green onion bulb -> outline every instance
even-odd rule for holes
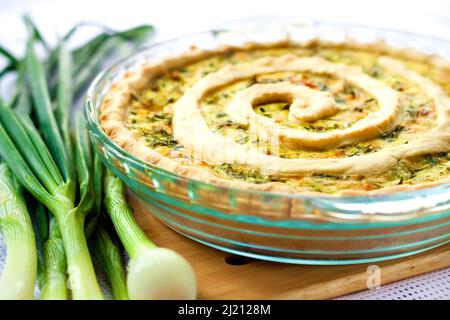
[[[125,198],[125,189],[122,181],[111,173],[107,172],[105,179],[105,207],[124,246],[130,257],[127,279],[128,292],[130,299],[195,299],[197,290],[195,274],[189,263],[180,255],[172,250],[164,248],[159,248],[148,239],[146,235],[139,226],[133,216],[132,210],[128,205]]]

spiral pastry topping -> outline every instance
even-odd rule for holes
[[[216,52],[198,52],[159,63],[147,65],[115,86],[108,95],[102,108],[102,125],[109,136],[122,147],[147,161],[174,172],[211,182],[266,190],[342,194],[355,194],[371,192],[391,192],[425,187],[449,181],[450,173],[450,70],[447,63],[440,63],[421,55],[411,56],[389,48],[316,45],[305,46],[286,44],[282,46],[221,49]]]

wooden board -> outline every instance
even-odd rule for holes
[[[136,200],[131,197],[130,201],[135,209],[135,216],[144,230],[157,245],[173,249],[180,253],[192,264],[197,276],[199,289],[198,290],[198,299],[328,299],[367,289],[368,276],[372,274],[367,269],[370,264],[339,266],[316,266],[294,265],[261,261],[238,256],[216,250],[186,238],[165,226],[154,218],[142,208]],[[405,258],[375,263],[380,269],[381,285],[450,266],[450,243],[432,250]]]

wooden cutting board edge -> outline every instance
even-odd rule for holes
[[[210,248],[178,234],[161,223],[142,207],[134,197],[129,195],[129,200],[134,209],[135,217],[149,237],[155,241],[157,245],[173,249],[184,255],[192,263],[199,279],[199,299],[330,299],[368,289],[367,280],[369,275],[366,268],[370,265],[322,266],[291,265],[262,261],[258,261],[257,266],[251,263],[240,269],[234,269],[225,263],[225,258],[231,254]],[[403,258],[374,263],[379,268],[381,285],[401,280],[450,266],[450,243],[425,252]],[[294,279],[288,282],[284,277],[301,274],[309,279]],[[275,289],[277,283],[281,280],[286,283],[286,289],[280,288]],[[250,276],[256,279],[248,282],[245,278]],[[210,288],[211,282],[215,282],[216,288]],[[251,285],[257,285],[252,294]],[[298,283],[298,288],[291,288]],[[259,274],[261,279],[257,280]]]
[[[415,255],[400,259],[374,264],[380,266],[381,285],[387,284],[448,267],[450,267],[450,245],[448,244],[443,246]],[[368,273],[358,273],[358,274],[347,276],[329,281],[325,281],[316,285],[311,286],[297,290],[291,290],[275,297],[278,299],[330,299],[361,291],[368,289],[367,283]]]

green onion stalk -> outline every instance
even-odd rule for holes
[[[48,210],[39,202],[34,199],[29,199],[33,208],[32,217],[37,235],[38,245],[40,254],[38,256],[38,281],[40,289],[40,294],[39,298],[42,300],[64,300],[68,299],[67,277],[66,271],[67,269],[66,258],[62,238],[58,225],[55,218],[49,214]]]
[[[2,56],[6,59],[7,63],[5,67],[4,66],[2,70],[0,70],[0,78],[4,76],[6,74],[10,72],[12,72],[16,70],[19,62],[9,50],[1,46],[0,47],[0,56]]]
[[[1,121],[0,132],[0,152],[22,185],[39,201],[44,204],[55,217],[60,229],[67,258],[72,294],[75,299],[101,299],[101,294],[95,276],[84,235],[84,217],[87,206],[87,200],[81,199],[79,206],[74,206],[74,192],[73,183],[70,179],[64,180],[37,130],[33,128],[31,122],[26,120],[21,121],[7,108],[0,106],[0,117]],[[11,125],[7,124],[9,120]]]
[[[108,224],[105,213],[103,211],[103,179],[104,167],[97,152],[93,152],[94,156],[94,167],[93,165],[94,175],[93,183],[95,194],[95,203],[93,213],[86,229],[86,233],[90,241],[90,247],[96,259],[99,263],[107,276],[111,287],[113,296],[115,300],[129,300],[126,284],[126,279],[125,270],[123,264],[121,251],[115,240],[113,240],[109,231]],[[80,118],[78,120],[77,131],[86,130]]]
[[[42,264],[40,272],[42,279],[40,279],[40,300],[68,300],[67,275],[66,273],[67,267],[64,245],[59,227],[55,218],[51,216],[48,229],[48,236],[43,243],[41,248],[42,258]]]
[[[50,55],[49,60],[56,62],[57,73],[55,89],[56,95],[56,104],[55,117],[58,123],[62,139],[69,159],[75,159],[78,165],[76,169],[77,177],[80,182],[80,193],[93,195],[90,189],[90,173],[91,162],[87,136],[85,133],[78,135],[83,132],[77,129],[76,157],[72,151],[72,145],[70,125],[70,109],[73,98],[73,92],[79,92],[84,85],[94,76],[106,55],[113,49],[108,40],[129,35],[134,37],[126,40],[134,41],[136,46],[147,37],[152,28],[148,26],[141,26],[121,33],[117,33],[106,36],[102,34],[74,51],[72,55],[66,50],[63,40],[58,46]],[[106,255],[101,261],[117,267],[109,269],[108,275],[113,287],[113,293],[116,292],[115,297],[124,298],[120,290],[114,290],[114,287],[120,288],[120,273],[125,273],[121,270],[117,259],[113,260],[114,255]],[[59,274],[55,271],[61,271],[61,265],[55,257],[61,256],[65,252],[61,246],[57,247],[53,246],[44,246],[43,253],[47,256],[48,263],[53,263],[53,273]],[[44,290],[41,298],[64,298],[64,290],[58,284],[61,274],[47,279],[57,283],[56,285],[46,284],[43,288],[49,288],[48,293]],[[112,242],[107,239],[99,242],[101,248],[109,251],[112,247]],[[93,56],[86,55],[82,57],[75,55],[83,50],[91,51],[95,48],[97,50]],[[50,256],[45,254],[48,248],[59,248],[60,252],[48,252]],[[84,210],[86,212],[92,207],[92,201],[88,200],[88,204]],[[95,219],[91,220],[89,226],[95,225]],[[118,48],[124,43],[114,42]],[[97,172],[99,160],[94,165]],[[95,198],[97,202],[101,198],[101,194]],[[72,56],[77,57],[76,61],[72,61]],[[58,231],[58,226],[54,225],[54,230]],[[69,34],[63,38],[68,41]],[[94,174],[94,185],[98,185],[95,181],[96,177]],[[86,62],[89,62],[89,68],[86,68]],[[55,239],[49,238],[53,244]],[[95,39],[103,39],[101,42]],[[104,248],[104,244],[109,246]]]
[[[114,299],[117,300],[127,300],[129,299],[127,290],[125,270],[123,265],[121,252],[117,244],[112,239],[106,228],[100,224],[93,235],[91,242],[91,247],[97,260],[100,264],[107,275]]]
[[[68,300],[67,275],[67,267],[66,254],[64,248],[64,244],[59,226],[54,215],[48,219],[39,219],[42,225],[48,225],[47,234],[39,237],[43,242],[41,246],[42,263],[40,287],[41,289],[40,299],[45,300]],[[73,159],[73,146],[68,115],[71,104],[72,97],[70,91],[62,92],[71,86],[71,57],[65,49],[64,44],[59,44],[57,48],[50,53],[50,60],[56,53],[58,70],[57,77],[58,81],[57,92],[57,108],[55,112],[56,119],[59,124],[61,136],[69,159]]]
[[[0,167],[0,229],[3,235],[7,250],[6,262],[2,273],[0,277],[0,300],[33,299],[37,268],[37,253],[34,232],[31,219],[29,215],[20,184],[17,181],[6,164],[2,163]]]
[[[43,69],[34,51],[32,38],[28,45],[26,60],[30,89],[34,104],[34,108],[43,138],[30,119],[24,115],[20,120],[14,112],[3,104],[0,105],[0,153],[22,185],[40,202],[45,205],[55,218],[58,223],[63,241],[67,259],[70,287],[74,299],[103,299],[97,282],[88,249],[84,231],[84,219],[92,206],[91,190],[88,171],[84,157],[79,154],[77,160],[77,172],[83,174],[79,184],[79,199],[76,205],[76,175],[73,166],[73,159],[69,158],[53,113]]]
[[[40,299],[49,300],[64,300],[68,298],[67,279],[66,273],[67,269],[66,258],[60,231],[55,218],[51,217],[50,224],[47,210],[38,202],[33,199],[28,200],[32,202],[33,212],[33,216],[36,226],[40,253],[38,261],[38,275],[40,290]],[[10,106],[13,107],[16,114],[29,117],[31,113],[31,101],[29,89],[26,83],[26,79],[25,75],[26,69],[26,64],[24,60],[18,65],[16,87]],[[31,23],[30,19],[27,23]]]
[[[7,255],[4,268],[0,278],[0,300],[32,299],[34,295],[34,291],[37,268],[37,254],[34,231],[27,207],[22,187],[17,181],[5,163],[0,163],[0,199],[0,230],[3,235],[7,250]],[[16,70],[19,62],[7,49],[0,47],[0,55],[4,56],[9,62],[8,66],[0,72],[0,77],[8,72]],[[0,103],[4,103],[2,99],[0,97]]]
[[[160,248],[148,239],[146,235],[136,222],[131,208],[127,203],[125,195],[125,188],[123,182],[109,171],[105,175],[105,190],[104,205],[117,233],[127,252],[130,257],[127,279],[128,294],[131,299],[143,300],[154,299],[196,299],[196,280],[194,272],[189,263],[180,255],[174,251],[166,248]]]
[[[68,295],[65,278],[66,258],[72,296],[76,299],[102,299],[95,276],[87,247],[84,226],[86,217],[93,206],[95,193],[92,189],[91,168],[92,164],[86,139],[73,143],[70,131],[70,109],[73,99],[96,73],[101,66],[104,57],[123,45],[120,40],[130,41],[136,48],[154,29],[150,26],[142,26],[122,32],[108,32],[102,34],[70,53],[65,48],[65,42],[74,34],[75,28],[66,35],[56,49],[52,50],[30,18],[24,17],[30,36],[25,59],[19,61],[3,47],[0,53],[8,59],[9,63],[2,73],[17,71],[17,82],[16,89],[8,105],[0,100],[0,153],[8,164],[19,181],[31,195],[44,205],[52,215],[49,227],[47,219],[43,219],[38,225],[47,224],[47,233],[40,234],[42,257],[40,267],[41,299],[66,299]],[[113,254],[105,255],[113,273],[109,272],[110,280],[124,278],[124,273]],[[49,54],[47,62],[42,66],[34,51],[34,41],[39,41]],[[94,240],[102,250],[111,250],[113,241],[108,241],[108,233],[102,232],[99,226],[101,236]],[[89,229],[94,229],[96,218],[89,222]],[[125,297],[122,290],[117,291],[117,296]],[[120,287],[120,281],[115,281],[113,286]],[[51,103],[50,92],[55,99],[54,104]],[[47,81],[46,76],[57,81],[51,82]],[[33,107],[33,122],[29,117]],[[56,77],[52,72],[57,69]],[[85,67],[89,61],[89,68]]]
[[[103,33],[73,51],[71,55],[66,51],[64,43],[74,34],[75,28],[71,29],[63,39],[62,43],[50,54],[48,65],[56,63],[57,69],[57,80],[55,88],[58,107],[55,111],[55,116],[60,126],[61,133],[67,150],[72,150],[70,123],[71,87],[76,97],[99,70],[105,58],[118,49],[125,48],[124,40],[130,41],[135,47],[144,41],[153,30],[152,26],[140,26],[123,32],[110,33]],[[121,300],[128,299],[125,282],[125,274],[119,248],[115,242],[111,240],[108,232],[100,225],[93,238],[93,251],[109,279],[115,299]],[[93,171],[93,183],[95,198],[95,207],[87,218],[89,219],[85,232],[89,239],[96,228],[97,222],[101,214],[103,177],[102,179],[103,166],[97,154],[92,152],[94,156]],[[85,141],[84,154],[89,154],[86,129],[79,117],[77,124],[77,141]],[[73,70],[73,80],[68,72],[66,72],[69,68]],[[76,60],[72,62],[71,56]]]

